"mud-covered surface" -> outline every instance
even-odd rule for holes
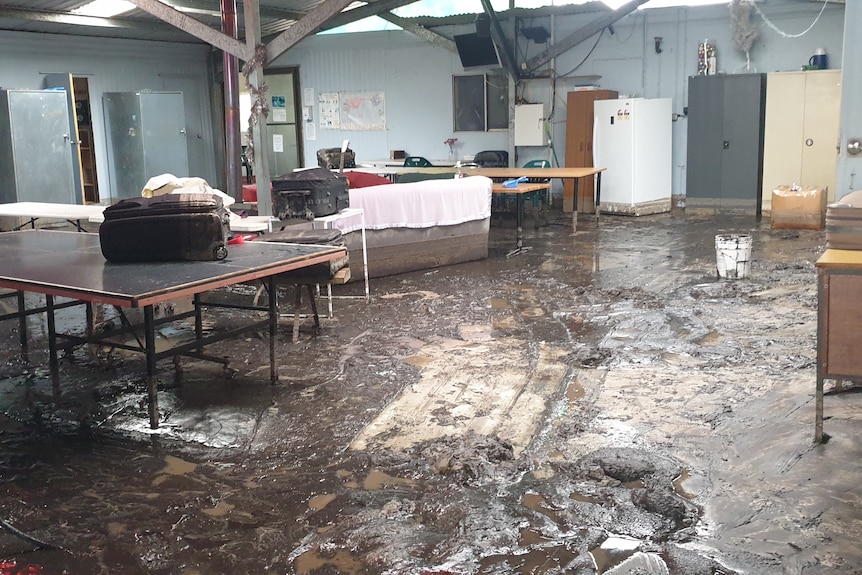
[[[822,231],[770,230],[768,222],[678,212],[641,218],[604,216],[600,224],[582,216],[573,235],[569,217],[552,213],[550,227],[525,230],[526,253],[506,258],[515,238],[511,218],[493,219],[490,257],[485,261],[371,280],[372,302],[340,298],[316,335],[306,321],[298,343],[291,340],[291,320],[286,318],[277,340],[280,385],[270,386],[266,333],[218,344],[208,351],[232,359],[230,367],[184,358],[179,379],[170,360],[159,364],[160,428],[149,430],[143,358],[107,349],[79,349],[61,361],[62,399],[52,398],[43,318],[31,316],[29,362],[20,357],[16,321],[0,323],[0,574],[220,574],[224,573],[373,574],[844,574],[862,573],[862,493],[859,478],[862,397],[852,392],[826,395],[826,445],[813,445],[816,365],[817,259],[825,247]],[[735,281],[716,278],[715,234],[750,233],[754,237],[750,278]],[[192,327],[181,323],[160,329],[162,342],[182,340]],[[224,330],[239,320],[232,311],[208,319],[205,330]],[[236,287],[219,295],[237,301],[254,297],[254,289]],[[59,322],[63,328],[84,323],[73,310],[63,310]],[[336,286],[336,295],[359,294],[362,285]],[[101,322],[116,322],[112,310],[99,310]]]

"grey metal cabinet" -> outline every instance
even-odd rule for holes
[[[691,76],[688,85],[688,121],[686,175],[686,203],[691,206],[713,206],[719,208],[753,210],[760,218],[762,189],[766,74],[733,74],[735,75]]]
[[[150,178],[166,173],[179,177],[189,177],[189,172],[183,98],[182,92],[140,92],[136,93],[104,93],[103,98],[107,140],[111,194],[113,200],[140,196],[142,189]]]
[[[0,90],[0,203],[26,201],[74,204],[76,200],[73,173],[72,139],[69,128],[69,111],[66,93],[62,91],[38,90]]]

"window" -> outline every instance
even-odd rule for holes
[[[501,74],[453,75],[454,125],[454,131],[476,131],[507,130],[509,122],[508,87],[508,80]]]

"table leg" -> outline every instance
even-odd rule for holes
[[[517,226],[516,237],[516,248],[508,253],[507,257],[519,254],[532,249],[528,247],[523,247],[523,230],[524,208],[524,196],[527,194],[517,194],[516,201],[516,222]]]
[[[148,305],[143,308],[144,316],[145,340],[145,349],[147,372],[148,409],[151,429],[156,429],[159,425],[158,398],[157,393],[155,331],[154,310],[153,305]]]
[[[271,275],[265,279],[269,294],[268,310],[269,314],[269,337],[270,369],[271,383],[274,384],[278,383],[277,362],[275,348],[278,320],[277,295],[275,281],[275,277]]]
[[[19,328],[19,338],[21,349],[22,357],[28,362],[28,345],[27,322],[25,311],[25,296],[24,292],[18,291],[17,293]]]
[[[600,221],[599,220],[599,216],[600,212],[599,208],[601,199],[601,179],[602,175],[600,171],[596,175],[596,183],[595,190],[596,188],[595,207],[595,214],[596,222]]]
[[[49,365],[52,381],[52,387],[55,398],[60,397],[60,389],[59,368],[55,319],[54,298],[50,295],[46,295],[46,315],[48,331],[49,357]]]
[[[518,194],[516,204],[516,222],[517,226],[516,237],[516,245],[519,250],[523,247],[523,227],[524,205],[524,194]]]
[[[573,232],[577,232],[578,210],[579,186],[580,178],[574,178],[574,206],[572,220]]]

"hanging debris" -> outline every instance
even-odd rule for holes
[[[732,41],[736,47],[748,55],[755,41],[759,35],[758,29],[751,21],[751,13],[754,8],[751,0],[733,0],[730,2],[731,22],[731,29]]]
[[[258,45],[252,58],[243,65],[242,72],[245,78],[246,87],[251,99],[251,111],[248,122],[246,156],[249,164],[253,169],[255,165],[255,153],[253,131],[262,115],[265,120],[270,110],[265,96],[268,88],[261,78],[259,86],[253,86],[249,80],[249,76],[256,70],[262,70],[266,59],[266,46]]]

